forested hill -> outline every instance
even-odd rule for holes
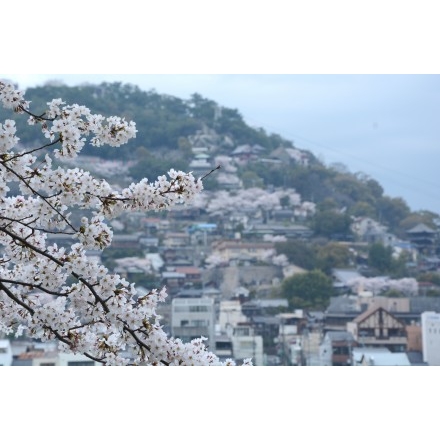
[[[193,171],[192,166],[197,156],[194,146],[208,146],[208,158],[203,159],[213,162],[215,157],[235,157],[240,147],[248,159],[234,165],[235,175],[245,187],[257,186],[294,188],[304,201],[311,201],[317,204],[316,222],[321,221],[323,234],[327,229],[334,230],[339,223],[341,231],[347,230],[351,217],[370,217],[389,227],[390,232],[401,233],[420,222],[437,229],[433,221],[438,215],[428,212],[412,212],[403,198],[388,198],[379,182],[362,173],[351,174],[341,163],[338,167],[324,165],[311,152],[295,148],[293,142],[273,133],[268,133],[262,128],[254,128],[246,125],[238,109],[225,108],[218,103],[194,93],[188,100],[158,93],[154,90],[144,91],[133,85],[118,83],[86,84],[70,87],[57,82],[52,82],[40,87],[26,89],[26,99],[32,101],[31,108],[34,113],[43,113],[47,102],[55,98],[60,98],[68,104],[78,104],[88,106],[92,112],[107,116],[116,115],[135,121],[138,130],[137,137],[121,148],[103,148],[85,147],[84,154],[99,156],[106,159],[134,160],[137,164],[130,169],[131,178],[136,179],[144,177],[154,178],[172,168]],[[27,115],[15,116],[19,129],[21,143],[33,145],[43,139],[35,139],[35,131],[26,124]],[[206,180],[206,189],[217,189],[215,179]],[[11,113],[0,108],[0,121],[11,117]]]
[[[118,158],[129,158],[130,154],[136,147],[143,146],[149,149],[177,149],[184,138],[205,127],[213,129],[220,134],[230,137],[235,145],[246,144],[258,144],[270,151],[282,144],[293,145],[276,134],[269,135],[262,129],[251,128],[244,121],[238,110],[225,108],[213,101],[205,98],[198,94],[194,94],[187,100],[158,93],[153,89],[149,91],[143,91],[137,86],[118,82],[95,85],[89,83],[78,86],[70,87],[57,82],[49,82],[45,86],[26,89],[26,99],[32,101],[32,110],[36,113],[43,112],[48,101],[54,98],[61,98],[68,104],[76,104],[88,106],[92,112],[106,116],[117,115],[136,122],[138,137],[130,142],[130,148],[123,148],[116,153],[110,149],[99,150],[88,147],[85,154],[105,156],[117,154]],[[36,131],[24,128],[21,137],[23,143],[32,142]],[[227,141],[224,146],[226,154],[228,148],[234,148]],[[8,115],[2,110],[0,115],[3,120]]]

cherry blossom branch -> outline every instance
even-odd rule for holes
[[[48,204],[51,209],[56,212],[73,231],[78,232],[75,228],[68,220],[54,205],[47,200],[53,196],[45,196],[41,194],[30,185],[23,176],[20,175],[14,170],[9,167],[4,163],[4,162],[0,164],[3,165],[6,169],[17,177],[20,181],[24,183],[27,188],[36,196],[43,200],[44,202]]]
[[[221,167],[221,165],[218,165],[218,166],[210,171],[199,179],[204,180],[206,178],[211,174],[217,170],[219,170]]]
[[[30,155],[36,152],[54,145],[61,142],[61,137],[58,137],[58,138],[51,142],[42,146],[35,148],[31,150],[25,151],[21,153],[17,153],[3,160],[4,163],[13,160],[17,158],[27,156],[25,155]]]
[[[34,114],[21,105],[19,105],[18,108],[23,112],[34,118],[36,122],[44,122],[42,121],[52,122],[56,119],[54,118],[46,118],[43,116],[47,113],[45,111],[43,114],[39,115]]]
[[[58,266],[62,267],[66,264],[52,255],[47,251],[42,250],[35,246],[16,234],[3,227],[0,227],[0,231],[1,231],[8,235],[15,240],[20,242],[23,245],[33,250],[37,253],[49,259],[57,264]],[[93,286],[85,279],[75,272],[71,272],[71,275],[86,286],[94,296],[97,303],[101,304],[105,312],[108,313],[109,311],[105,301],[99,296]]]
[[[4,285],[2,281],[0,281],[0,290],[5,292],[8,297],[18,304],[23,308],[30,314],[32,315],[35,313],[33,309],[25,303],[19,299],[16,295],[13,294],[11,290]]]
[[[31,289],[37,289],[41,291],[50,295],[61,297],[66,297],[69,295],[68,294],[56,292],[45,288],[40,284],[25,282],[14,279],[6,279],[0,278],[0,283],[6,283],[15,285],[19,285],[27,287]]]
[[[97,180],[88,172],[76,168],[52,167],[52,158],[74,158],[80,153],[88,138],[92,145],[118,147],[136,136],[136,124],[116,116],[105,117],[91,112],[88,108],[76,104],[67,105],[60,99],[54,99],[48,103],[48,109],[38,116],[29,109],[30,102],[24,100],[24,93],[7,82],[0,80],[0,104],[16,113],[29,114],[28,125],[38,125],[43,135],[51,141],[39,147],[27,149],[20,147],[14,120],[8,119],[0,125],[0,241],[6,255],[0,260],[0,327],[11,333],[17,328],[16,335],[25,330],[31,336],[43,340],[58,339],[61,349],[75,353],[81,352],[88,358],[105,365],[235,365],[232,359],[222,363],[213,353],[208,352],[201,338],[186,343],[166,335],[159,323],[155,307],[167,297],[165,289],[153,291],[139,298],[135,286],[85,255],[87,249],[103,249],[110,245],[113,232],[104,220],[117,217],[126,212],[142,212],[167,210],[178,204],[189,202],[203,189],[202,181],[220,167],[214,169],[197,179],[190,173],[172,170],[152,183],[145,178],[115,193],[105,179]],[[49,232],[69,235],[76,240],[69,250],[45,243]],[[75,208],[85,213],[81,220],[81,226],[76,227],[68,220]],[[8,183],[17,181],[23,194],[12,198]],[[37,166],[35,154],[46,149],[48,154]],[[41,293],[49,295],[43,302]],[[39,294],[27,296],[34,291]],[[123,352],[128,349],[129,357]],[[57,143],[59,148],[51,149]]]

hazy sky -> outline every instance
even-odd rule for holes
[[[405,198],[412,210],[427,209],[440,214],[440,176],[439,172],[440,156],[440,75],[387,74],[347,75],[322,74],[318,75],[236,74],[217,75],[171,74],[160,75],[154,74],[64,75],[7,75],[23,88],[42,84],[49,79],[60,79],[69,86],[85,82],[120,81],[139,85],[141,89],[148,90],[154,88],[159,93],[169,94],[185,99],[196,92],[226,107],[238,109],[249,125],[263,127],[268,133],[276,133],[292,141],[299,148],[310,150],[327,164],[337,162],[345,164],[351,172],[363,172],[379,181],[387,195]]]

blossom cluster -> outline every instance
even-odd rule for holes
[[[408,296],[413,296],[418,294],[418,281],[414,278],[410,278],[392,279],[388,277],[370,277],[368,278],[360,276],[362,277],[356,277],[348,281],[347,284],[353,291],[360,292],[370,292],[374,295],[379,295],[386,291],[393,290],[399,291]]]
[[[118,147],[136,136],[136,123],[115,116],[109,117],[93,114],[88,108],[76,104],[68,105],[60,99],[49,101],[45,114],[35,115],[30,111],[30,101],[25,101],[24,94],[8,82],[0,80],[0,103],[13,113],[27,113],[29,124],[41,129],[42,135],[42,146],[29,148],[20,144],[14,120],[8,119],[0,124],[0,246],[4,254],[0,257],[0,331],[18,336],[24,334],[44,341],[57,340],[62,351],[84,354],[91,359],[104,365],[236,365],[232,359],[222,362],[205,347],[203,337],[187,343],[167,335],[160,324],[157,307],[167,296],[165,288],[140,295],[135,286],[93,259],[88,258],[86,251],[90,249],[104,249],[111,245],[113,233],[107,222],[128,211],[145,212],[167,210],[180,203],[190,203],[203,189],[202,181],[191,174],[173,169],[153,182],[144,179],[116,192],[106,180],[95,178],[88,172],[81,169],[53,165],[53,159],[76,158],[87,141],[97,147],[109,146]],[[69,247],[60,247],[48,241],[48,233],[69,235],[75,242]],[[80,210],[83,214],[80,223],[72,220],[72,210]],[[13,181],[21,193],[13,196],[9,185]],[[243,365],[252,365],[251,360],[245,360]]]

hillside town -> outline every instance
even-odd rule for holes
[[[89,255],[103,263],[135,285],[140,297],[151,289],[167,288],[168,297],[157,311],[168,334],[185,342],[203,336],[208,349],[222,359],[242,360],[251,357],[255,366],[422,366],[440,365],[440,287],[433,283],[416,281],[417,275],[440,271],[439,230],[420,223],[405,231],[404,236],[394,236],[382,223],[366,216],[352,217],[350,237],[334,237],[330,241],[347,246],[351,256],[348,266],[330,268],[334,294],[323,308],[292,307],[280,291],[283,282],[290,277],[309,272],[303,266],[290,263],[286,255],[277,252],[277,243],[309,241],[315,236],[307,221],[317,212],[315,202],[303,200],[294,188],[267,188],[245,184],[236,171],[240,166],[251,161],[266,163],[295,163],[307,168],[309,156],[299,149],[282,147],[273,151],[269,158],[260,156],[262,148],[257,145],[240,145],[229,155],[217,155],[211,145],[218,141],[213,133],[203,131],[189,138],[193,156],[190,166],[195,175],[217,180],[217,189],[203,191],[195,203],[167,212],[124,216],[110,223],[114,233],[111,247],[103,252],[90,251]],[[58,352],[56,344],[30,340],[24,335],[18,338],[0,337],[0,364],[21,366],[60,365],[95,365],[93,361],[83,356]],[[403,253],[408,256],[406,264],[414,276],[399,278],[370,275],[365,249],[375,242],[392,249],[394,259]],[[115,182],[128,179],[128,163],[87,157],[77,164]],[[74,244],[70,236],[55,233],[47,238],[62,247]]]

